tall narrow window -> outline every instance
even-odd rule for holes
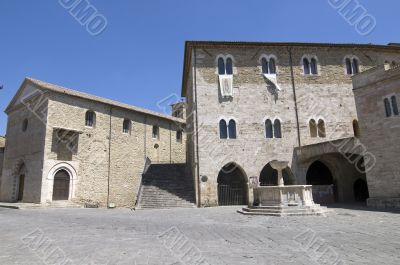
[[[358,138],[360,136],[359,125],[357,120],[353,120],[353,128],[354,136]]]
[[[225,64],[224,59],[220,57],[218,60],[218,71],[219,75],[225,75]]]
[[[276,74],[276,65],[275,60],[274,58],[270,58],[269,63],[269,73],[272,74]]]
[[[384,101],[385,109],[386,113],[386,117],[390,117],[392,114],[390,103],[388,98],[385,98]]]
[[[391,99],[392,106],[393,112],[393,114],[397,116],[398,114],[399,116],[399,112],[397,102],[396,96],[392,96]]]
[[[321,118],[318,122],[318,136],[322,138],[325,138],[326,137],[325,124],[323,120]]]
[[[314,58],[312,58],[311,61],[311,72],[313,75],[317,75],[318,73],[318,67],[317,60]]]
[[[266,134],[266,138],[273,138],[273,128],[272,123],[270,119],[267,119],[265,122],[265,128]]]
[[[28,127],[28,119],[24,119],[23,122],[22,127],[22,131],[25,132],[26,132],[26,131]]]
[[[153,139],[159,139],[159,127],[157,126],[153,126],[152,131],[152,135]]]
[[[183,132],[180,130],[176,132],[176,141],[180,143],[182,142],[182,138]]]
[[[280,120],[276,119],[274,122],[274,137],[277,138],[282,138],[281,129],[281,124]]]
[[[352,75],[353,74],[352,63],[350,59],[348,57],[346,60],[346,67],[347,73],[348,75]]]
[[[316,138],[318,135],[317,130],[318,132],[316,121],[313,119],[312,118],[309,122],[310,131],[310,135],[312,138]]]
[[[359,73],[359,63],[358,59],[354,58],[347,58],[345,59],[346,67],[346,71],[348,75],[354,75]]]
[[[305,75],[309,75],[310,73],[310,63],[308,59],[306,58],[304,58],[303,61],[304,73]]]
[[[359,63],[357,59],[353,59],[353,74],[358,74],[359,72]]]
[[[222,121],[221,119],[219,123],[220,135],[220,139],[226,139],[228,138],[227,125],[226,121],[222,119]]]
[[[268,63],[267,59],[263,57],[261,61],[262,66],[262,70],[263,74],[269,74]]]
[[[123,133],[128,134],[130,133],[131,127],[131,121],[127,119],[124,119],[123,124]]]
[[[236,139],[237,135],[236,137],[236,123],[233,119],[229,121],[228,130],[229,134],[229,138],[232,139]]]
[[[95,125],[95,113],[92,111],[87,111],[85,117],[85,126],[90,127],[94,127]]]
[[[229,75],[233,75],[233,62],[231,58],[227,58],[226,61],[226,74]]]

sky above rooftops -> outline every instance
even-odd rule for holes
[[[97,20],[77,20],[78,10],[69,9],[68,4],[83,0],[46,0],[42,1],[15,0],[0,2],[0,87],[0,108],[4,110],[26,76],[141,107],[160,112],[164,112],[156,103],[173,94],[180,96],[184,47],[185,40],[304,42],[363,43],[386,44],[390,42],[400,42],[400,36],[398,32],[400,0],[349,0],[354,4],[358,3],[363,6],[368,14],[376,20],[376,27],[367,34],[353,26],[331,5],[345,0],[311,0],[305,1],[283,0],[278,1],[266,0],[254,0],[250,1],[238,0],[201,0],[140,1],[122,0],[117,1],[95,0],[81,2],[92,6]],[[0,112],[0,135],[4,135],[6,131],[7,115]],[[105,27],[101,27],[103,22],[107,22]]]

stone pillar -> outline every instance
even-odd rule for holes
[[[289,162],[287,161],[279,161],[275,160],[275,161],[270,162],[271,167],[276,170],[278,171],[278,186],[284,186],[283,174],[283,170],[287,167],[288,167]]]

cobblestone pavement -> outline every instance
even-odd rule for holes
[[[365,210],[335,209],[335,213],[327,217],[250,217],[237,214],[235,207],[221,207],[219,208],[134,211],[123,209],[44,209],[20,210],[0,209],[0,264],[145,264],[165,264],[169,265],[198,264],[337,264],[400,264],[400,214],[396,213],[369,211]]]

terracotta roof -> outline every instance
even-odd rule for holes
[[[185,120],[164,114],[130,105],[112,100],[85,93],[53,84],[27,77],[24,81],[16,95],[11,102],[5,111],[8,112],[13,103],[16,99],[20,91],[25,85],[29,83],[34,85],[41,89],[51,91],[57,93],[68,95],[85,99],[102,103],[108,105],[148,115],[177,122],[182,124],[186,122]]]
[[[343,48],[363,48],[368,49],[391,50],[395,50],[400,51],[400,44],[394,43],[389,43],[388,45],[364,44],[357,44],[349,43],[345,44],[341,43],[312,43],[290,42],[257,42],[235,41],[186,41],[185,45],[184,60],[183,72],[182,79],[182,86],[181,95],[182,97],[186,96],[186,90],[185,92],[187,78],[191,59],[192,49],[195,48],[216,48],[249,47],[264,47],[268,46],[279,47],[318,47],[322,48],[326,47]]]

